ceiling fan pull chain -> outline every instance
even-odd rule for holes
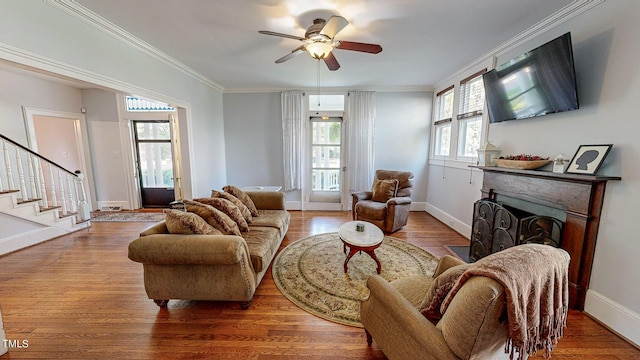
[[[317,59],[317,88],[316,86],[317,94],[317,110],[318,112],[321,105],[320,102],[320,96],[319,92],[320,84],[320,59]]]

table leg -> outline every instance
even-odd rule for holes
[[[354,256],[357,251],[354,251],[353,248],[349,247],[349,252],[344,263],[344,272],[347,273],[348,269],[348,265],[347,265],[350,259]]]
[[[376,268],[377,274],[379,274],[381,273],[381,264],[377,257],[375,253],[375,249],[374,249],[365,252],[376,262],[377,266],[377,270]]]

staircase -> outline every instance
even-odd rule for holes
[[[82,173],[70,171],[0,134],[2,145],[2,155],[0,159],[0,225],[0,256],[71,232],[90,227],[90,218],[84,206],[86,198]]]

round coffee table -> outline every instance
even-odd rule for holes
[[[343,250],[346,254],[346,248],[349,247],[349,252],[344,263],[344,268],[345,274],[348,270],[348,262],[357,252],[362,251],[368,254],[377,264],[377,273],[380,274],[381,270],[381,264],[375,254],[375,249],[379,247],[383,241],[384,235],[382,231],[378,227],[371,223],[362,221],[350,221],[340,226],[338,230],[339,236],[343,243]],[[364,231],[356,231],[356,224],[360,224],[364,225]]]

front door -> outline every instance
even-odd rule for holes
[[[311,142],[310,181],[310,191],[307,205],[307,209],[312,210],[341,210],[343,164],[342,163],[342,119],[338,117],[310,117]]]
[[[169,120],[145,121],[134,120],[133,124],[137,165],[141,190],[141,200],[143,208],[162,207],[168,207],[169,203],[175,200],[174,181],[174,172],[171,137],[171,128]]]

